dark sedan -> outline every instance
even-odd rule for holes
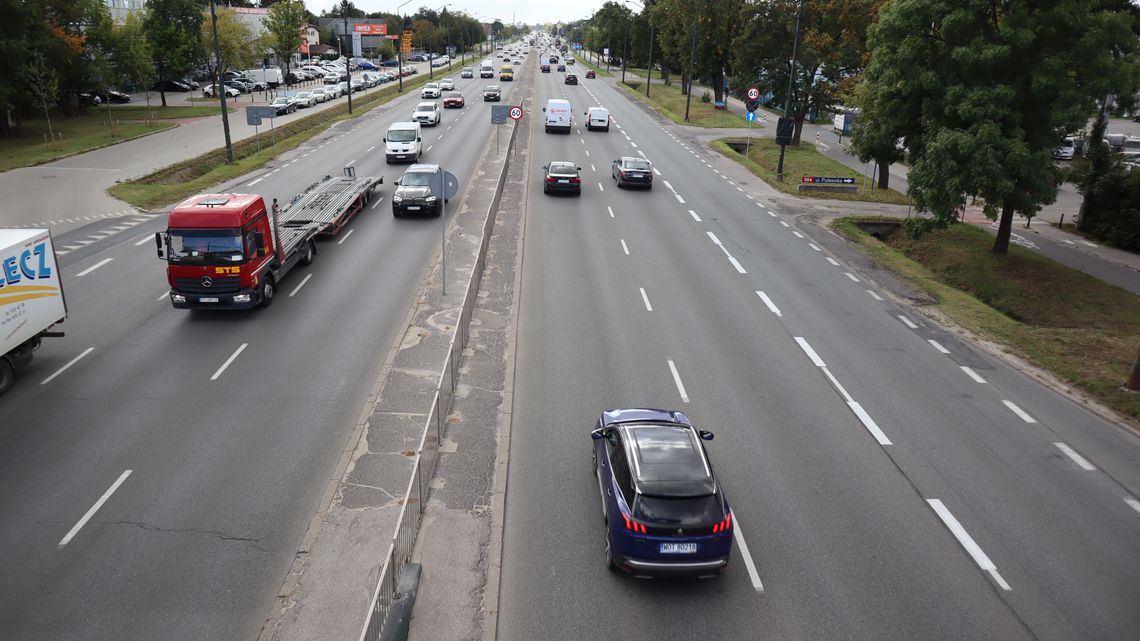
[[[163,92],[188,92],[193,90],[191,86],[175,80],[157,80],[152,87],[152,90]]]
[[[578,79],[576,75],[572,73],[565,75],[564,84],[571,85],[578,85]]]
[[[501,100],[501,90],[499,86],[495,85],[488,85],[483,92],[483,97],[484,101],[493,101],[497,102]]]
[[[548,73],[551,71],[550,66],[549,64],[544,63],[540,65],[540,69],[542,73]]]
[[[569,161],[554,161],[543,167],[545,171],[544,184],[544,193],[547,194],[564,192],[581,195],[581,188],[580,167]]]
[[[599,487],[606,530],[605,562],[609,569],[643,577],[662,575],[714,576],[726,567],[731,553],[733,538],[733,518],[728,502],[714,475],[703,442],[713,438],[712,433],[697,429],[686,415],[677,411],[635,408],[604,411],[592,432],[594,469]]]
[[[565,72],[567,67],[563,64],[558,64],[557,67],[557,71],[561,72]]]
[[[647,189],[652,189],[653,172],[651,163],[644,158],[632,157],[622,157],[613,161],[612,170],[612,176],[615,180],[619,188],[634,185],[643,186]]]

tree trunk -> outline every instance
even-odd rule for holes
[[[799,113],[793,113],[793,117],[795,118],[795,126],[791,146],[795,146],[797,147],[800,145],[802,132],[804,121],[804,115]]]
[[[1093,197],[1092,192],[1097,179],[1103,175],[1107,169],[1103,154],[1095,153],[1091,156],[1094,161],[1087,172],[1082,190],[1082,200],[1078,213],[1076,223],[1079,229],[1085,230],[1090,229],[1093,217],[1087,206],[1089,199]],[[1083,153],[1088,157],[1089,151],[1102,145],[1107,123],[1107,97],[1095,120],[1090,137],[1087,142]]]
[[[1140,350],[1138,350],[1137,358],[1134,362],[1130,376],[1124,385],[1125,388],[1132,391],[1140,391]]]
[[[879,168],[879,172],[877,184],[877,189],[889,189],[889,167],[890,163],[886,163],[876,160]]]
[[[1014,214],[1014,208],[1011,202],[1007,200],[1003,205],[999,222],[999,226],[996,238],[992,249],[992,253],[1003,255],[1008,254],[1009,245],[1012,229],[1012,222]]]
[[[51,139],[53,146],[55,142],[54,135],[48,109],[47,103],[45,100],[43,103],[43,108],[46,122],[48,126],[49,131],[49,135]]]

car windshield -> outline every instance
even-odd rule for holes
[[[640,171],[646,171],[650,170],[650,165],[648,161],[638,160],[626,160],[624,164],[625,169]]]
[[[408,171],[400,180],[400,186],[415,186],[420,187],[429,185],[434,172],[424,172],[420,171],[414,172]]]
[[[274,99],[274,100],[272,104],[286,104],[290,101],[289,100],[288,98],[281,97]]]
[[[226,264],[243,262],[244,256],[239,230],[195,230],[172,229],[167,233],[170,262],[188,264]]]
[[[549,174],[566,175],[576,175],[577,173],[576,165],[571,163],[559,162],[550,163],[549,168]]]
[[[676,498],[637,495],[634,501],[633,512],[635,518],[646,522],[681,528],[689,528],[709,526],[724,518],[723,510],[717,495]]]
[[[414,141],[416,137],[416,133],[414,129],[394,129],[389,131],[387,137],[389,142],[409,142]]]

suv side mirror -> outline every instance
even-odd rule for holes
[[[711,441],[714,437],[714,433],[704,430],[698,430],[698,434],[702,440]]]

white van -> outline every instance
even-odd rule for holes
[[[484,61],[480,67],[480,78],[493,78],[495,74],[494,65],[489,61]]]
[[[608,109],[601,107],[591,107],[585,112],[586,120],[586,127],[588,131],[596,129],[604,131],[609,131],[610,115]]]
[[[570,104],[567,100],[561,99],[549,99],[546,106],[542,109],[545,114],[545,130],[547,134],[553,131],[563,131],[568,134],[571,132],[573,124],[572,121],[572,112]]]
[[[386,163],[390,164],[394,162],[405,162],[414,163],[418,162],[422,153],[422,142],[421,127],[418,122],[395,122],[388,129],[384,138]]]

